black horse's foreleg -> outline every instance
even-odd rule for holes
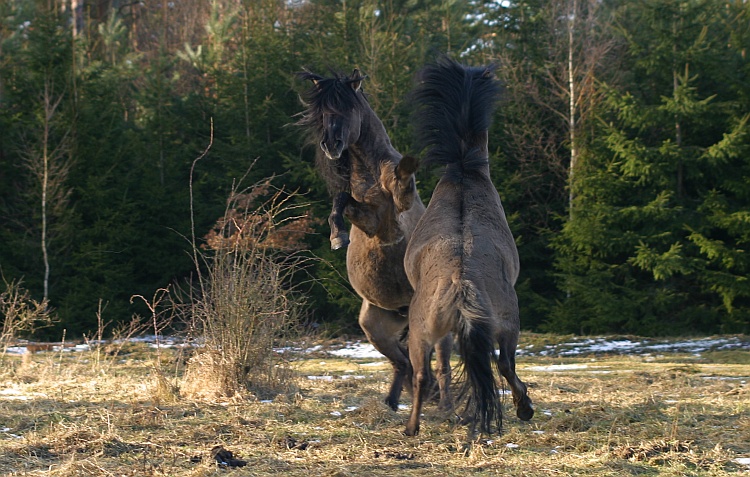
[[[350,242],[349,237],[344,220],[344,210],[351,197],[349,193],[345,192],[339,192],[334,198],[332,210],[328,220],[331,231],[330,237],[331,249],[336,250],[347,247]]]

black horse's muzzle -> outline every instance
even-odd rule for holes
[[[326,141],[321,141],[320,144],[321,149],[329,160],[336,160],[340,158],[343,153],[344,149],[344,145],[343,141],[336,139],[338,140],[333,141],[333,144],[330,148]]]

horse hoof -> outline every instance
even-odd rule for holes
[[[331,249],[335,251],[348,246],[350,242],[348,238],[349,237],[345,235],[343,236],[339,236],[332,239],[331,240]]]
[[[411,437],[416,436],[419,432],[419,426],[416,426],[416,428],[411,428],[411,427],[407,425],[406,430],[405,428],[404,434],[409,437]]]
[[[523,421],[527,421],[531,420],[534,414],[534,412],[533,408],[529,406],[530,407],[522,408],[518,408],[517,411],[517,417]]]
[[[398,401],[394,401],[387,399],[384,400],[385,404],[395,412],[399,411],[398,410]]]

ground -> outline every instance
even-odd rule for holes
[[[574,338],[526,333],[519,347],[517,371],[529,388],[537,413],[528,424],[516,419],[509,394],[503,396],[504,432],[484,437],[467,447],[466,430],[428,404],[419,436],[410,439],[402,434],[410,403],[405,394],[400,411],[394,413],[382,403],[392,373],[383,358],[364,343],[326,341],[275,351],[286,357],[296,374],[289,392],[274,396],[246,394],[211,400],[187,398],[181,391],[181,347],[155,349],[152,343],[132,343],[114,352],[82,346],[79,352],[65,350],[3,355],[0,371],[0,475],[111,476],[159,475],[180,476],[387,476],[478,475],[705,476],[750,475],[750,338],[725,337],[663,342],[632,338]]]

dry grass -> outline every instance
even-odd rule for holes
[[[379,360],[341,359],[324,355],[299,357],[295,363],[298,391],[262,400],[248,393],[214,401],[188,400],[179,388],[184,381],[181,375],[165,377],[154,370],[176,370],[170,350],[162,349],[159,356],[145,345],[129,346],[116,362],[102,368],[90,353],[39,353],[26,357],[6,356],[0,372],[0,475],[101,476],[261,476],[282,475],[307,477],[467,475],[716,476],[747,474],[750,470],[733,459],[750,456],[750,404],[748,351],[738,351],[711,356],[669,355],[660,358],[638,357],[519,358],[519,374],[528,384],[538,413],[530,423],[521,423],[512,413],[510,399],[505,399],[505,434],[481,441],[467,450],[463,444],[466,431],[436,413],[434,406],[427,406],[421,434],[413,439],[402,435],[407,409],[394,413],[381,402],[390,379],[389,366]],[[248,466],[231,469],[219,468],[210,451],[219,444]]]

